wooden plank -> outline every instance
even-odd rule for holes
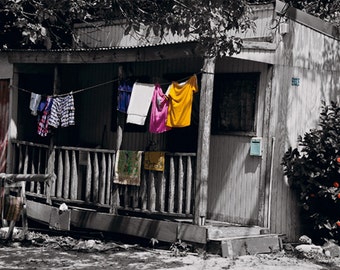
[[[271,103],[272,84],[273,74],[273,68],[271,65],[268,69],[266,80],[267,78],[265,89],[265,100],[263,118],[263,133],[262,135],[264,139],[263,144],[263,156],[262,160],[259,187],[259,204],[258,225],[263,226],[270,227],[270,199],[271,193],[270,189],[271,181],[271,174],[270,174],[272,167],[272,156],[273,140],[269,136],[269,127],[270,123]]]
[[[122,187],[122,188],[124,192],[124,196],[123,207],[127,209],[129,208],[130,203],[129,190],[129,186],[125,185],[123,186]]]
[[[19,182],[23,181],[27,182],[36,181],[43,182],[49,180],[53,176],[49,174],[12,174],[0,173],[0,179],[6,180],[9,182]]]
[[[35,156],[35,148],[33,148],[32,151],[31,169],[30,172],[31,174],[35,174],[36,172],[34,164]],[[31,182],[30,185],[30,192],[35,192],[35,182]]]
[[[173,213],[174,211],[174,201],[175,183],[175,171],[174,158],[172,155],[170,158],[170,164],[169,181],[169,189],[168,206],[168,211],[169,213]]]
[[[29,200],[26,200],[26,204],[27,216],[37,221],[43,222],[47,224],[49,223],[50,218],[50,214],[51,208],[52,206],[44,204]]]
[[[91,182],[92,176],[92,172],[91,155],[89,151],[87,154],[87,158],[86,175],[86,179],[85,196],[85,200],[86,202],[90,202],[91,200],[91,190],[92,180]]]
[[[154,212],[156,208],[156,195],[155,182],[155,178],[154,171],[151,171],[150,169],[149,173],[148,190],[148,197],[149,195],[148,204],[148,210],[151,210],[149,211]]]
[[[63,194],[63,198],[68,199],[69,199],[69,195],[70,179],[70,166],[69,151],[67,150],[65,151],[64,166],[64,177]]]
[[[100,204],[104,204],[105,202],[105,196],[106,178],[107,178],[106,173],[106,160],[105,155],[106,154],[102,153],[100,173],[99,186],[99,202]]]
[[[28,165],[29,159],[28,150],[28,146],[26,146],[25,149],[24,161],[23,170],[23,174],[27,174],[28,172]]]
[[[185,210],[185,214],[190,214],[191,210],[191,201],[192,183],[192,169],[191,158],[189,155],[187,158],[187,167],[186,184],[186,195]]]
[[[204,62],[203,71],[201,82],[200,99],[200,111],[199,113],[200,117],[199,121],[198,142],[197,158],[196,177],[195,182],[196,186],[194,214],[194,224],[200,225],[204,225],[207,214],[207,199],[208,179],[209,169],[210,133],[212,109],[212,105],[214,81],[215,64],[216,58],[205,58]]]
[[[141,207],[142,210],[146,210],[147,208],[148,199],[147,192],[148,187],[147,186],[147,178],[148,172],[144,170],[142,173],[141,184],[140,189]]]
[[[40,148],[38,148],[38,158],[37,171],[40,175],[41,171],[41,163],[42,149]],[[41,184],[39,181],[37,184],[37,188],[36,192],[37,194],[41,194]],[[56,195],[54,194],[50,194],[54,196]]]
[[[158,183],[159,181],[158,195],[157,193],[159,205],[159,210],[160,212],[164,212],[165,208],[165,188],[166,180],[164,172],[160,172],[159,174]]]
[[[71,221],[71,225],[82,228],[91,229],[107,232],[111,232],[125,234],[149,239],[154,238],[160,241],[171,242],[171,243],[176,241],[177,227],[177,222],[172,222],[139,218],[135,217],[121,216],[104,213],[94,212],[83,210],[72,209]]]
[[[57,198],[61,198],[62,197],[63,183],[63,176],[64,172],[63,165],[62,151],[60,150],[59,149],[58,158],[58,166],[57,177],[57,181],[56,194]]]
[[[182,156],[179,157],[178,168],[178,202],[177,200],[178,205],[177,210],[178,208],[178,213],[182,213],[183,209],[183,186],[184,178],[183,161]]]
[[[223,240],[221,243],[222,256],[225,257],[235,258],[236,257],[246,255],[252,255],[260,253],[270,253],[280,251],[282,247],[281,240],[277,235],[257,235],[259,236],[236,237]]]
[[[107,177],[106,186],[105,191],[106,189],[105,198],[105,204],[110,204],[111,188],[111,184],[113,180],[112,163],[112,161],[111,154],[108,154],[107,157],[108,158],[107,165]]]
[[[71,162],[71,176],[70,183],[71,181],[70,187],[71,185],[70,195],[70,199],[72,200],[76,200],[78,197],[78,169],[77,164],[75,151],[72,151]]]
[[[93,168],[93,202],[97,203],[98,202],[99,182],[99,169],[98,158],[98,154],[96,153],[94,153]]]
[[[203,244],[207,244],[207,228],[190,224],[183,223],[179,223],[178,226],[178,234],[177,238],[181,240],[186,241]]]
[[[7,52],[9,63],[55,63],[66,64],[77,63],[81,64],[88,63],[94,64],[95,63],[120,63],[170,59],[175,59],[196,56],[196,52],[197,42],[186,42],[186,43],[166,45],[162,46],[153,46],[142,48],[127,48],[125,49],[115,48],[98,51],[98,50],[93,51],[75,50],[47,51],[24,51],[19,53],[13,52]]]
[[[180,224],[176,222],[163,221],[124,216],[117,216],[104,213],[94,212],[90,212],[83,210],[72,209],[71,221],[71,225],[83,228],[124,234],[151,239],[154,238],[158,240],[172,243],[179,239],[183,241],[188,241],[198,243],[206,243],[206,235],[207,228],[196,226],[189,224]]]

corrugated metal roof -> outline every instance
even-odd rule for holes
[[[197,36],[192,35],[187,37],[181,35],[169,33],[165,33],[162,38],[155,34],[151,31],[147,36],[147,31],[146,27],[142,27],[137,31],[130,31],[129,34],[125,34],[126,25],[122,23],[117,24],[109,25],[104,25],[97,27],[85,27],[75,28],[76,35],[79,36],[79,41],[80,47],[97,48],[102,48],[106,47],[111,48],[117,48],[121,49],[147,47],[154,46],[175,44],[187,42],[191,42],[197,40]]]

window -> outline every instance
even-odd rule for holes
[[[234,74],[216,74],[215,77],[214,88],[213,107],[212,134],[240,133],[252,135],[255,131],[255,116],[256,98],[259,75],[258,73],[238,73]]]

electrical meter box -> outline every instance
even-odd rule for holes
[[[262,156],[262,137],[253,137],[251,138],[250,147],[250,155],[253,156]]]

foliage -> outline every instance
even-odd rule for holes
[[[128,20],[129,26],[126,32],[128,33],[131,29],[138,31],[141,25],[146,26],[147,37],[151,33],[161,37],[165,37],[167,33],[183,35],[186,37],[190,36],[197,38],[207,54],[211,56],[222,55],[230,55],[240,52],[242,42],[241,38],[235,37],[235,32],[243,32],[255,26],[250,18],[250,11],[246,1],[242,0],[237,1],[231,0],[200,1],[186,0],[166,0],[158,1],[138,0],[132,1],[128,0],[116,1],[124,17]]]
[[[73,24],[76,22],[89,22],[99,19],[105,19],[105,11],[109,7],[103,1],[67,0],[0,0],[0,48],[66,48],[71,46],[73,41],[76,41],[73,31]]]
[[[339,26],[340,24],[340,0],[282,0],[291,6],[304,11],[312,15],[320,18],[326,21],[331,22]],[[262,4],[267,3],[273,1],[263,0],[248,0],[247,3],[258,4]]]
[[[183,242],[180,240],[176,241],[178,242],[173,243],[170,247],[170,251],[172,251],[174,256],[176,257],[180,256],[181,257],[186,256],[189,251],[190,251],[190,247],[187,243]]]
[[[166,0],[126,0],[104,1],[98,0],[94,1],[76,0],[71,1],[65,0],[58,1],[54,0],[0,0],[0,15],[2,19],[0,23],[0,48],[66,48],[71,46],[73,41],[77,41],[71,26],[76,22],[91,22],[95,20],[102,20],[107,21],[123,17],[129,22],[127,33],[132,29],[138,31],[142,25],[147,28],[146,35],[153,33],[162,37],[167,33],[198,36],[199,40],[204,48],[211,54],[232,54],[240,51],[242,40],[227,32],[229,30],[244,31],[252,25],[245,0],[236,1],[232,0],[222,1]]]
[[[292,0],[288,1],[285,2],[288,2],[293,6],[315,16],[327,21],[332,22],[338,25],[340,25],[340,0]]]
[[[312,221],[316,235],[319,240],[324,239],[331,239],[340,240],[340,173],[340,108],[336,102],[331,102],[330,106],[323,102],[320,117],[319,128],[311,130],[298,138],[299,147],[294,149],[289,148],[284,155],[282,162],[284,173],[300,196],[300,201],[302,205],[308,221]]]
[[[155,34],[165,38],[168,33],[196,37],[204,50],[209,55],[231,55],[239,52],[242,46],[242,39],[235,37],[235,33],[255,29],[248,4],[266,4],[274,1],[268,0],[198,0],[90,0],[0,0],[0,48],[17,49],[23,49],[32,48],[37,49],[70,48],[75,41],[77,43],[78,39],[73,30],[73,25],[80,22],[89,23],[96,21],[102,21],[107,22],[122,18],[128,21],[129,25],[126,32],[132,30],[137,31],[142,27],[146,28],[145,32],[146,36]],[[306,11],[328,21],[339,21],[340,0],[285,0],[293,6]]]

